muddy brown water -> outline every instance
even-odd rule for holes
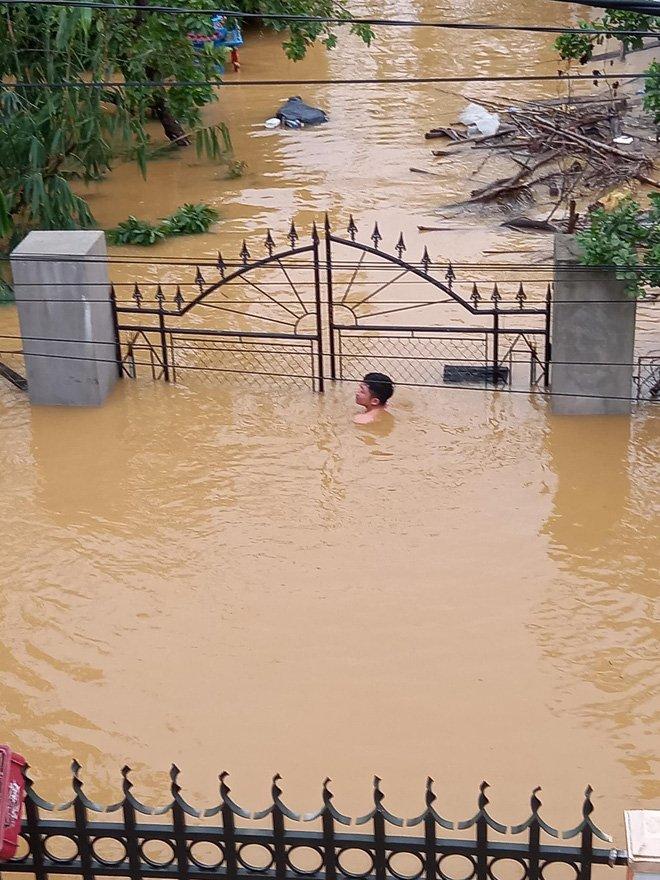
[[[212,803],[219,769],[229,769],[235,799],[255,809],[266,802],[271,773],[282,772],[287,803],[304,811],[317,805],[322,778],[332,776],[338,808],[353,815],[369,811],[371,774],[379,773],[394,813],[420,813],[426,774],[436,777],[443,812],[460,819],[472,813],[480,780],[491,782],[493,813],[507,823],[523,819],[532,787],[541,783],[548,820],[564,827],[577,823],[583,788],[594,785],[598,821],[622,842],[622,809],[657,804],[658,676],[657,648],[659,414],[647,407],[626,418],[556,419],[538,397],[457,390],[399,389],[386,428],[354,429],[351,387],[332,388],[324,398],[303,391],[214,381],[187,387],[124,381],[100,411],[31,410],[15,390],[0,385],[0,513],[3,547],[0,611],[2,689],[0,736],[27,755],[44,796],[64,800],[70,757],[81,760],[93,796],[113,800],[124,762],[134,767],[137,793],[154,803],[167,800],[166,769],[176,760],[190,801]],[[400,230],[438,259],[484,260],[483,251],[517,247],[542,260],[547,241],[499,231],[493,218],[467,218],[468,230],[416,237],[416,226],[437,224],[436,207],[461,197],[469,186],[463,165],[438,166],[439,179],[410,174],[409,166],[432,167],[424,130],[454,120],[466,99],[433,86],[357,87],[333,85],[304,88],[303,98],[330,110],[331,122],[317,131],[267,132],[261,124],[296,87],[228,89],[209,117],[226,120],[247,173],[239,180],[188,153],[154,162],[145,183],[128,164],[89,194],[100,223],[109,227],[131,213],[154,220],[188,200],[216,204],[223,217],[211,235],[170,241],[139,256],[195,258],[238,249],[243,237],[261,239],[267,226],[282,237],[292,217],[304,228],[327,209],[338,226],[353,212],[364,229],[376,219],[390,240]],[[283,61],[274,35],[252,33],[242,54],[244,78],[448,75],[554,71],[550,37],[404,30],[383,32],[369,53],[349,37],[330,55],[317,48],[298,66]],[[463,19],[564,23],[568,12],[560,3],[492,4],[473,0],[441,13]],[[464,86],[466,97],[553,95],[555,84]],[[140,263],[112,265],[114,280],[177,280],[180,269]],[[386,16],[441,17],[433,5],[380,3],[364,9]],[[659,347],[654,306],[639,310],[642,348]],[[13,307],[0,310],[3,333],[16,327]]]

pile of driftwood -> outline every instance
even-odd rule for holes
[[[583,97],[524,102],[514,106],[481,101],[486,108],[499,114],[500,126],[495,134],[470,133],[469,129],[458,127],[431,129],[425,138],[450,140],[441,149],[433,150],[433,155],[443,160],[459,152],[464,156],[466,151],[486,151],[478,169],[492,165],[491,157],[500,156],[514,163],[511,172],[471,191],[470,197],[460,205],[499,200],[534,200],[534,188],[545,187],[558,206],[578,197],[597,192],[601,194],[613,187],[633,179],[660,189],[660,183],[651,176],[654,160],[659,151],[651,128],[632,105],[639,104],[636,96],[619,96],[615,88],[607,98]]]

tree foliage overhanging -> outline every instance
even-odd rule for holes
[[[116,0],[117,10],[94,10],[77,7],[15,6],[0,3],[0,82],[0,169],[0,237],[18,240],[29,228],[66,229],[90,226],[94,222],[86,201],[71,189],[72,180],[101,180],[119,156],[136,160],[144,176],[151,149],[147,126],[149,118],[158,117],[169,140],[180,146],[190,143],[189,132],[194,131],[196,148],[212,158],[225,158],[230,150],[229,134],[223,125],[203,127],[201,109],[217,98],[216,90],[205,82],[218,78],[225,54],[209,43],[202,52],[194,51],[188,33],[212,35],[211,9],[218,6],[216,0],[170,0],[170,4],[192,9],[191,14],[159,15],[148,12],[148,0]],[[302,14],[351,20],[344,0],[235,0],[231,8],[260,13]],[[323,22],[292,23],[282,46],[289,57],[297,61],[317,39],[331,49],[336,43],[336,29]],[[89,82],[141,82],[186,81],[195,85],[160,87],[59,88],[42,87],[46,84]],[[373,35],[367,27],[348,24],[367,44]],[[144,5],[144,10],[121,9],[121,5]],[[272,26],[284,31],[285,23],[274,20]],[[30,85],[14,87],[17,82]]]
[[[620,10],[608,10],[603,17],[593,21],[579,20],[578,25],[581,30],[596,30],[602,33],[564,33],[555,40],[554,45],[563,60],[570,62],[576,60],[583,65],[592,60],[595,47],[603,43],[605,39],[614,38],[620,41],[623,55],[629,51],[642,49],[644,45],[643,37],[631,32],[638,31],[657,32],[660,37],[660,16],[653,16]],[[646,71],[644,108],[653,115],[655,124],[660,126],[660,64],[655,60]]]

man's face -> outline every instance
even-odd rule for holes
[[[357,387],[355,398],[356,404],[366,407],[378,404],[378,400],[373,395],[366,383],[362,382]]]

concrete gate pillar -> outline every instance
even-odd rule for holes
[[[633,389],[633,367],[636,302],[626,294],[623,282],[617,281],[612,271],[587,269],[579,263],[580,249],[573,235],[557,234],[555,238],[555,279],[551,330],[552,352],[551,381],[551,410],[558,414],[624,414],[630,412]]]
[[[25,357],[29,399],[32,404],[52,405],[93,406],[102,404],[118,378],[116,331],[106,257],[105,233],[97,231],[32,231],[11,253],[11,263]]]

